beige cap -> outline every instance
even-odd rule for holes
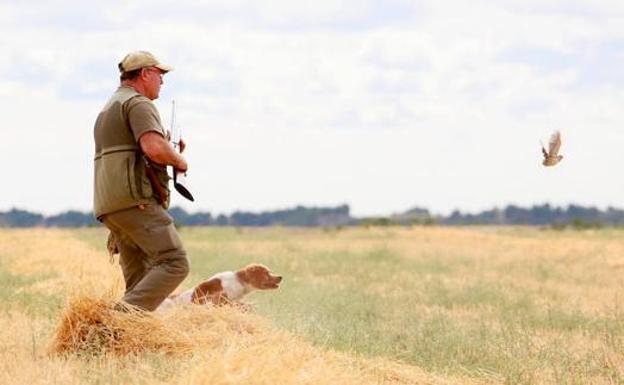
[[[145,51],[136,51],[130,53],[126,55],[118,65],[120,72],[127,72],[146,67],[155,67],[160,69],[165,73],[173,70],[173,67],[165,65],[159,62],[154,55],[149,52]]]

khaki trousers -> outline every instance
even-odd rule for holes
[[[143,208],[135,207],[108,214],[101,218],[104,223],[115,236],[120,254],[119,262],[122,269],[126,285],[126,289],[123,300],[128,303],[142,308],[149,311],[155,310],[166,297],[185,279],[189,271],[189,263],[180,238],[173,224],[173,219],[159,204],[149,204]]]

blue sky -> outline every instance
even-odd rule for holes
[[[624,207],[624,179],[618,176],[623,161],[624,123],[624,3],[616,1],[363,1],[318,1],[308,5],[285,1],[111,1],[102,6],[78,1],[0,1],[0,93],[2,100],[0,159],[5,166],[0,211],[15,207],[53,214],[67,209],[90,210],[92,197],[92,128],[96,115],[118,83],[117,63],[129,50],[147,49],[177,70],[167,75],[158,104],[164,124],[168,125],[172,98],[178,105],[178,121],[188,142],[189,177],[197,202],[173,201],[189,210],[227,213],[237,210],[267,210],[294,206],[350,204],[355,215],[389,214],[421,205],[442,214],[456,209],[474,211],[512,203],[523,205],[548,202],[559,205],[572,203]],[[541,168],[539,141],[546,141],[554,128],[562,130],[564,162],[554,169]]]

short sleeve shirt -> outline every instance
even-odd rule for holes
[[[162,126],[159,114],[154,104],[146,98],[142,97],[136,97],[128,101],[126,108],[129,124],[135,139],[138,143],[140,137],[147,132],[152,131],[157,132],[167,139],[167,134],[165,129]]]

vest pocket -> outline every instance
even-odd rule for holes
[[[134,178],[134,164],[136,157],[135,151],[120,151],[108,153],[96,158],[95,163],[94,208],[97,216],[137,205],[137,190]]]

